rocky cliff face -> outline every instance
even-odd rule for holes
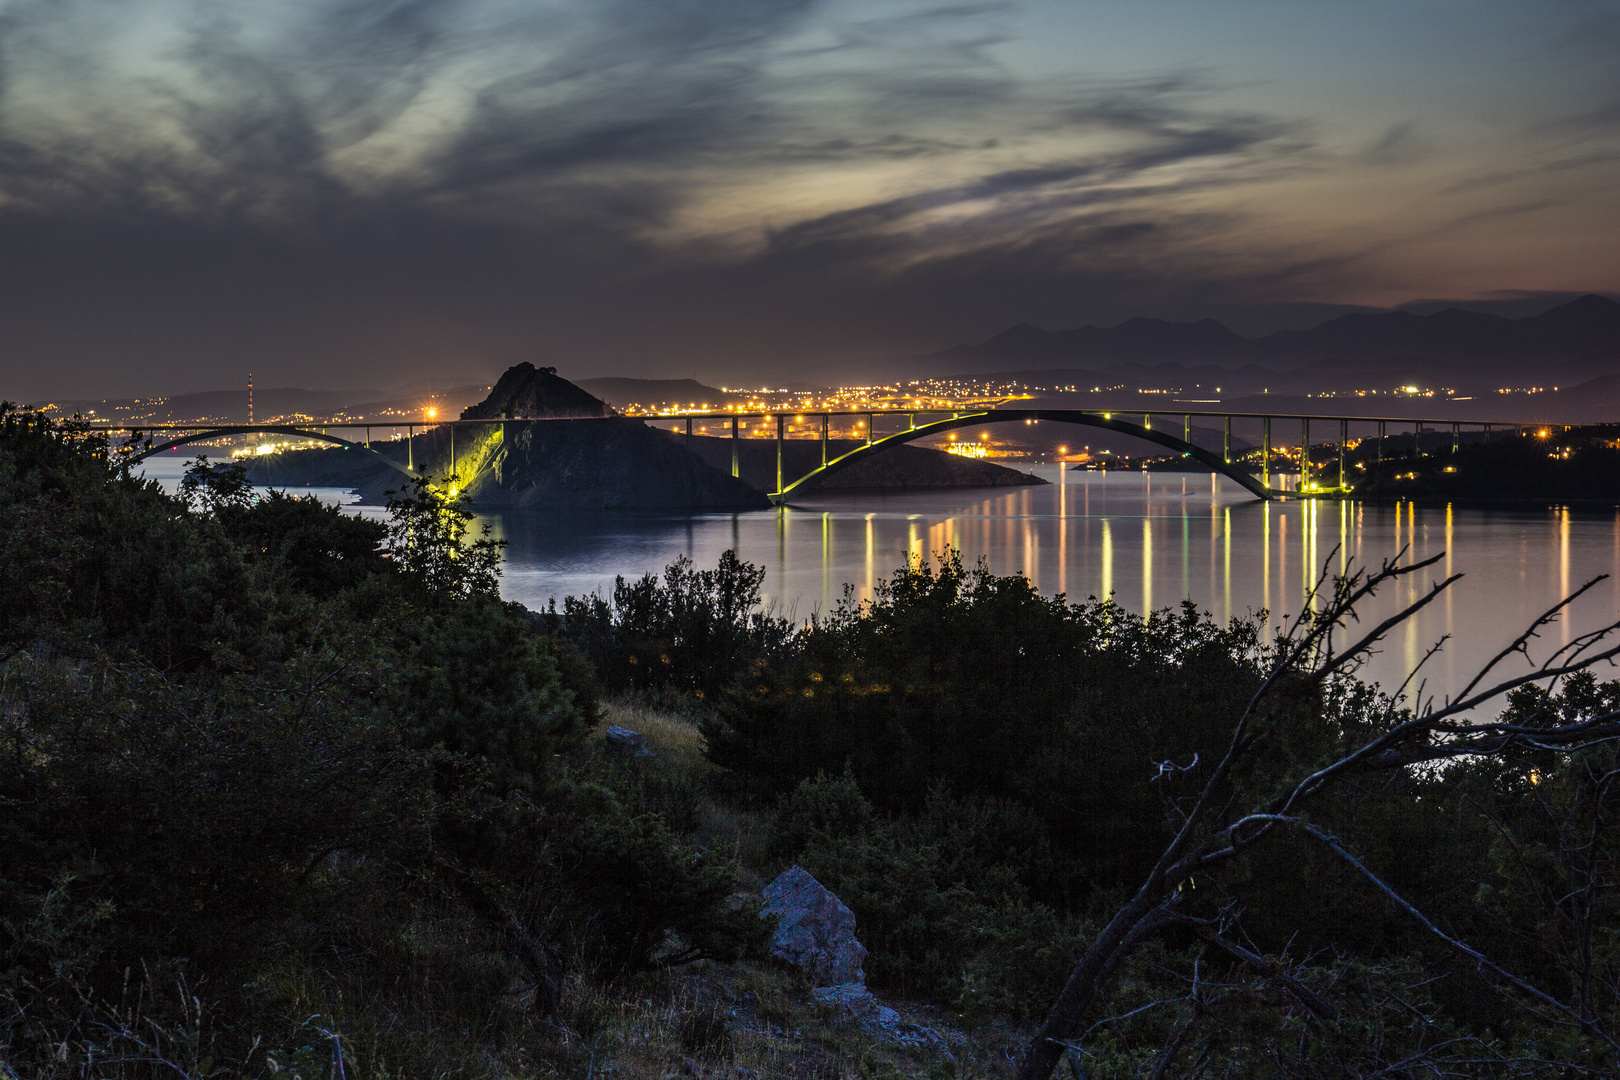
[[[770,504],[760,492],[712,466],[636,419],[610,417],[582,423],[515,422],[457,426],[452,457],[449,429],[441,428],[418,438],[415,450],[417,464],[436,479],[454,475],[463,498],[473,507],[483,509],[595,509],[648,508],[679,509],[763,508]],[[398,481],[379,475],[359,488],[364,501],[378,499]]]

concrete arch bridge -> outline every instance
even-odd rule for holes
[[[1482,432],[1487,439],[1494,430],[1521,431],[1535,425],[1518,422],[1269,413],[1183,412],[1127,412],[1094,410],[997,408],[953,411],[887,410],[670,414],[646,419],[683,421],[689,437],[694,420],[730,422],[733,444],[732,473],[738,476],[740,425],[746,419],[774,423],[778,452],[775,490],[768,497],[779,506],[817,486],[824,478],[895,447],[957,429],[1009,422],[1058,422],[1116,432],[1156,444],[1211,468],[1261,499],[1300,498],[1342,498],[1349,492],[1345,455],[1351,443],[1350,427],[1376,425],[1379,454],[1390,437],[1389,427],[1410,427],[1414,452],[1421,452],[1424,438],[1449,433],[1452,452],[1456,451],[1464,429]],[[1300,425],[1296,453],[1299,459],[1298,484],[1292,489],[1273,485],[1272,459],[1280,444],[1273,442],[1273,424]],[[785,476],[783,446],[796,426],[799,438],[814,437],[818,422],[822,451],[821,465],[794,480]],[[832,454],[830,432],[834,418],[859,418],[865,442],[841,454]],[[1259,421],[1259,450],[1233,453],[1233,420]],[[1222,421],[1222,446],[1218,451],[1195,443],[1193,419]],[[1312,461],[1312,452],[1324,442],[1337,461],[1337,478],[1325,483],[1320,466],[1332,463]],[[880,417],[903,422],[901,429],[880,435],[873,429]],[[1330,439],[1312,441],[1312,424],[1330,432]],[[1258,473],[1245,460],[1257,454]]]
[[[127,459],[132,464],[187,444],[236,436],[271,434],[322,442],[341,447],[360,450],[373,455],[393,469],[413,479],[420,477],[410,457],[404,467],[389,456],[371,448],[370,427],[383,425],[356,425],[342,424],[328,425],[248,424],[243,425],[189,426],[169,425],[147,426],[117,426],[101,430],[126,434],[133,441],[146,434],[153,437],[151,444],[140,448]],[[365,431],[363,441],[342,438],[328,433],[327,427],[363,427]],[[428,425],[402,425],[412,429],[406,440],[413,439],[415,427]],[[166,434],[167,438],[157,441],[157,437]]]

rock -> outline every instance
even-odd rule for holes
[[[854,1021],[869,1036],[908,1047],[930,1051],[954,1063],[954,1058],[944,1037],[934,1029],[905,1022],[895,1010],[881,1004],[864,984],[857,982],[813,989],[812,994],[817,1002]]]
[[[763,890],[762,916],[778,915],[779,924],[770,941],[770,953],[809,973],[816,985],[827,986],[864,983],[863,962],[867,951],[855,937],[855,916],[843,903],[806,871],[795,865],[780,875]]]
[[[615,725],[610,725],[606,732],[606,745],[609,751],[630,756],[644,758],[654,756],[652,750],[644,745],[644,737],[642,733]]]
[[[464,410],[461,419],[479,419],[553,417],[603,417],[613,415],[614,411],[602,401],[569,381],[557,376],[555,367],[537,367],[525,362],[508,369],[483,401]]]
[[[441,427],[417,436],[415,454],[417,468],[439,478],[453,472],[462,478],[462,496],[470,506],[494,509],[767,508],[770,501],[743,481],[705,463],[667,434],[635,418],[609,418],[460,425],[456,430],[453,468],[449,429]],[[373,486],[359,489],[370,500]]]
[[[859,981],[843,984],[812,989],[812,996],[817,1003],[858,1019],[864,1027],[870,1027],[880,1030],[895,1028],[900,1024],[899,1014],[894,1010],[882,1005],[865,985]]]

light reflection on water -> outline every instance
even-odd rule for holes
[[[1265,609],[1274,625],[1296,614],[1327,559],[1333,572],[1394,557],[1404,546],[1413,560],[1445,553],[1437,565],[1381,595],[1362,614],[1367,627],[1455,571],[1465,578],[1388,640],[1365,674],[1393,689],[1440,637],[1449,640],[1422,669],[1431,693],[1459,689],[1483,661],[1556,600],[1598,573],[1612,576],[1579,604],[1574,617],[1542,632],[1537,658],[1581,632],[1616,618],[1620,607],[1620,515],[1614,512],[1514,511],[1313,502],[1260,503],[1234,485],[1206,475],[1062,472],[1051,466],[1035,470],[1055,483],[1046,487],[810,495],[788,510],[714,514],[530,512],[487,515],[495,535],[508,541],[504,594],[536,608],[565,595],[611,590],[615,575],[635,577],[689,554],[699,568],[711,567],[727,547],[766,569],[765,595],[774,612],[796,619],[833,608],[849,589],[861,600],[908,558],[932,558],[948,547],[997,574],[1025,573],[1040,590],[1080,598],[1109,595],[1131,611],[1159,610],[1189,599],[1222,620]]]
[[[864,599],[908,557],[932,558],[949,546],[998,574],[1025,573],[1040,590],[1080,598],[1109,595],[1132,612],[1161,609],[1190,599],[1223,621],[1265,609],[1274,625],[1297,613],[1325,564],[1332,573],[1394,557],[1404,546],[1412,560],[1445,553],[1434,567],[1385,591],[1362,611],[1364,627],[1422,596],[1431,584],[1459,571],[1465,577],[1389,639],[1364,674],[1395,688],[1440,637],[1450,638],[1422,670],[1432,693],[1460,688],[1483,662],[1557,599],[1597,574],[1615,575],[1582,601],[1574,618],[1544,631],[1538,658],[1577,632],[1616,618],[1620,602],[1620,515],[1559,510],[1503,511],[1371,506],[1346,502],[1260,503],[1232,484],[1205,475],[1065,473],[1048,466],[1037,471],[1060,484],[1037,488],[830,494],[805,498],[787,511],[674,517],[651,514],[504,514],[490,519],[509,544],[506,595],[534,606],[564,595],[611,589],[614,576],[656,571],[682,553],[707,568],[729,547],[766,568],[765,595],[775,611],[799,620],[834,607],[849,584],[854,599]]]

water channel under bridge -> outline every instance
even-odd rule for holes
[[[673,423],[688,436],[717,422],[732,441],[732,476],[740,475],[738,447],[747,429],[751,437],[774,437],[777,447],[776,483],[768,498],[779,506],[816,488],[822,479],[895,447],[965,428],[1007,423],[1063,423],[1113,432],[1155,444],[1224,475],[1258,498],[1343,498],[1350,490],[1345,454],[1364,439],[1375,438],[1378,453],[1409,438],[1412,453],[1456,451],[1463,440],[1487,440],[1496,434],[1522,434],[1539,426],[1528,422],[1286,413],[1152,412],[998,407],[948,410],[759,411],[687,412],[634,417],[653,424]],[[294,424],[116,426],[104,429],[141,441],[132,459],[138,461],[184,444],[266,433],[373,451],[373,432],[382,430],[392,442],[404,433],[406,464],[379,453],[392,469],[417,476],[415,444],[418,434],[448,430],[450,462],[457,464],[456,431],[471,427],[482,438],[494,431],[501,440],[512,424],[545,423],[592,424],[611,418],[514,417],[476,420],[366,421]],[[788,440],[820,439],[821,463],[796,479],[786,475],[783,449]],[[833,450],[834,431],[842,425],[859,432],[856,448]],[[1234,422],[1257,428],[1258,441],[1234,446]],[[1220,445],[1199,444],[1194,434],[1211,430],[1195,421],[1219,423]],[[1292,468],[1275,469],[1280,454]],[[354,433],[348,438],[332,435],[333,430]]]

